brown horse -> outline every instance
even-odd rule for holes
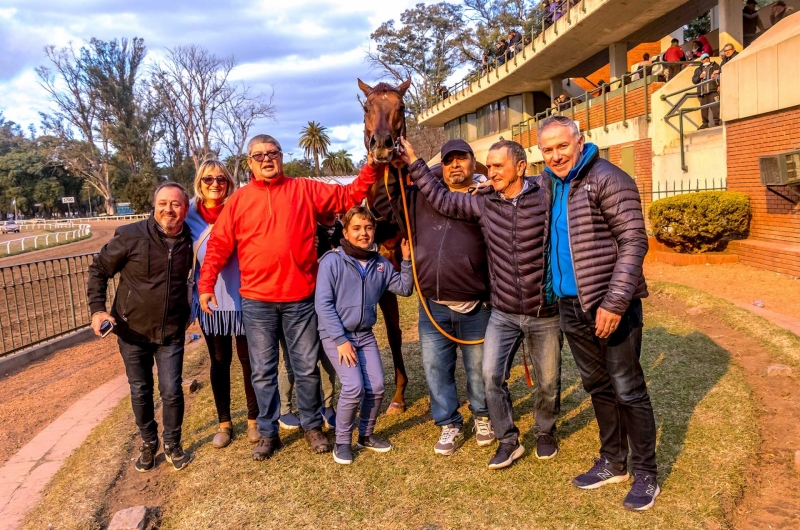
[[[405,107],[403,103],[403,97],[410,85],[410,78],[397,87],[384,83],[371,87],[359,79],[357,83],[367,99],[364,103],[364,137],[365,147],[377,163],[392,163],[399,136],[405,136]],[[402,338],[397,296],[387,291],[380,300],[379,305],[383,314],[394,365],[396,391],[387,411],[388,414],[402,413],[407,409],[404,396],[408,381],[402,354]],[[401,228],[383,219],[379,219],[376,231],[376,241],[381,247],[381,254],[391,262],[396,270],[400,269],[399,243],[404,236]],[[384,184],[382,174],[368,195],[368,203],[372,204],[376,189]],[[399,171],[392,167],[393,172]]]

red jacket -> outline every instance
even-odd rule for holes
[[[664,54],[663,59],[664,62],[674,62],[685,61],[686,59],[685,53],[683,51],[679,46],[670,46]]]
[[[233,252],[237,251],[240,265],[241,283],[240,293],[244,298],[270,302],[291,302],[303,300],[314,293],[318,265],[314,239],[317,226],[317,215],[328,212],[342,213],[362,201],[383,168],[374,169],[366,164],[354,182],[346,186],[327,184],[303,178],[290,178],[280,175],[269,182],[254,180],[234,193],[228,200],[210,235],[198,285],[200,294],[213,294],[217,277]]]

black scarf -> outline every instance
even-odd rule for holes
[[[355,246],[343,237],[340,242],[342,248],[347,255],[359,261],[367,261],[375,257],[379,254],[376,250],[366,250]]]

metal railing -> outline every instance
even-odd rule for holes
[[[85,327],[91,323],[91,317],[87,294],[88,268],[97,252],[62,258],[37,261],[24,264],[0,267],[0,357]],[[112,300],[117,287],[117,277],[109,282],[108,301]]]
[[[451,86],[424,101],[424,105],[420,112],[424,113],[444,101],[452,98],[456,100],[465,95],[466,91],[472,91],[472,84],[477,83],[478,88],[481,88],[481,82],[491,83],[491,74],[495,73],[495,78],[499,78],[499,70],[503,65],[508,72],[508,64],[512,62],[516,67],[518,57],[521,56],[523,60],[527,59],[527,52],[536,53],[536,39],[542,36],[542,45],[546,45],[545,33],[548,28],[554,27],[554,34],[558,35],[556,24],[558,20],[565,19],[570,26],[573,22],[572,10],[579,7],[582,13],[586,13],[585,0],[556,0],[563,13],[554,20],[552,14],[546,14],[540,4],[542,11],[540,18],[541,23],[533,26],[530,32],[521,33],[522,39],[509,50],[505,51],[501,56],[492,56],[482,65]]]
[[[26,251],[25,240],[33,241],[33,249],[38,249],[40,237],[44,242],[45,247],[49,246],[51,237],[56,244],[65,241],[69,241],[71,236],[72,240],[89,235],[91,232],[91,227],[87,224],[80,224],[77,229],[59,232],[35,235],[0,242],[0,249],[4,244],[6,247],[4,257],[12,255],[12,245],[20,247],[13,254],[20,253]],[[28,249],[29,251],[31,246],[29,243]],[[37,225],[41,227],[46,225]]]
[[[684,173],[688,172],[688,166],[686,165],[685,154],[685,146],[684,115],[688,113],[698,111],[703,112],[707,109],[720,105],[720,101],[718,100],[698,107],[688,108],[681,108],[679,112],[679,137],[681,161],[681,168]]]
[[[670,190],[669,182],[664,183],[664,190],[659,180],[656,187],[652,190],[651,195],[652,201],[667,197],[688,193],[706,191],[727,191],[727,184],[725,179],[716,179],[712,178],[710,187],[708,179],[704,179],[701,187],[701,180],[696,178],[693,182],[691,178],[685,182],[681,179],[680,181],[672,180],[672,189]]]

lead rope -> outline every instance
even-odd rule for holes
[[[444,336],[450,340],[459,344],[466,345],[476,345],[484,343],[484,339],[468,341],[459,339],[447,333],[440,327],[431,314],[424,297],[421,295],[421,291],[417,274],[416,265],[415,254],[405,191],[405,183],[403,182],[402,173],[398,177],[401,190],[401,198],[405,215],[405,220],[411,257],[412,273],[417,293],[420,303],[433,326]],[[388,184],[389,168],[387,164],[384,174],[384,182],[388,197],[391,201]]]

